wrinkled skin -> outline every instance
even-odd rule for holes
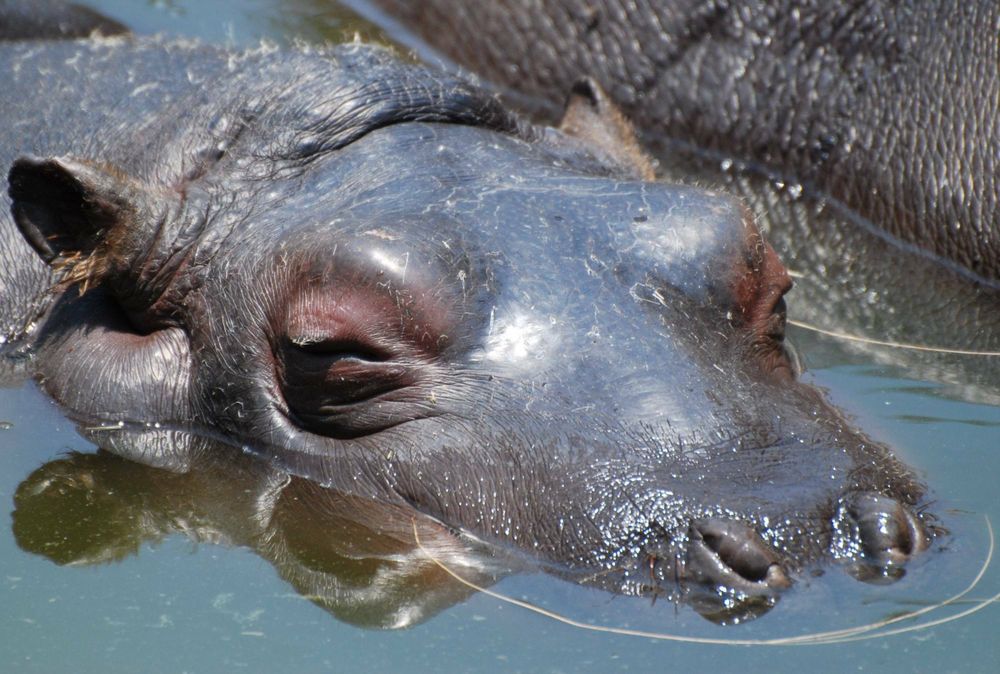
[[[374,0],[381,7],[447,58],[552,110],[580,76],[593,76],[651,140],[682,150],[691,146],[754,165],[757,169],[836,199],[876,228],[938,257],[995,287],[1000,279],[1000,186],[997,181],[1000,152],[1000,44],[997,40],[1000,6],[990,0],[967,2],[786,0],[778,3],[689,0],[631,3],[618,0],[503,0],[471,3],[454,0]]]
[[[834,557],[862,580],[896,579],[911,555],[927,547],[929,528],[918,508],[924,489],[886,449],[855,430],[813,390],[796,382],[782,342],[787,274],[739,201],[704,190],[641,181],[647,166],[608,138],[627,140],[628,130],[596,88],[578,89],[562,131],[530,126],[467,84],[356,45],[329,51],[232,54],[203,47],[139,40],[2,46],[0,80],[11,96],[0,137],[3,162],[12,167],[1,237],[0,290],[8,354],[26,355],[48,391],[79,421],[144,428],[148,423],[220,439],[343,495],[421,512],[467,535],[526,550],[562,574],[622,592],[703,588],[725,605],[772,601],[801,568]],[[192,447],[169,434],[118,452],[175,471],[190,470]]]

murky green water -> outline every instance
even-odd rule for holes
[[[371,611],[332,607],[318,580],[290,573],[277,552],[220,524],[235,516],[191,505],[207,487],[188,483],[150,495],[150,471],[107,459],[69,458],[68,452],[93,453],[95,449],[32,384],[0,391],[0,500],[10,512],[20,485],[23,498],[55,486],[66,498],[60,509],[38,515],[46,530],[28,535],[21,519],[19,548],[9,516],[0,529],[0,672],[436,671],[759,671],[988,672],[1000,661],[997,605],[961,620],[906,635],[842,645],[807,647],[735,647],[671,643],[584,631],[459,588],[445,589],[431,619],[407,630],[369,630],[355,624],[372,620]],[[616,598],[536,574],[502,579],[496,590],[568,613],[583,621],[701,637],[763,639],[858,625],[941,601],[966,586],[982,564],[987,548],[984,514],[1000,526],[1000,502],[996,487],[1000,466],[1000,383],[997,360],[919,355],[872,347],[861,349],[793,328],[790,335],[810,366],[806,379],[821,387],[867,431],[894,446],[932,484],[938,512],[953,532],[893,587],[862,586],[834,569],[814,580],[802,580],[769,614],[743,626],[719,627],[667,602]],[[243,2],[103,0],[90,3],[142,32],[164,31],[239,45],[266,38],[341,39],[356,32],[373,39],[380,31],[324,0],[254,0]],[[774,234],[776,244],[803,276],[789,300],[791,317],[816,322],[835,314],[837,306],[864,301],[873,307],[881,334],[897,339],[966,338],[957,342],[987,344],[997,338],[989,316],[960,324],[929,311],[916,329],[908,324],[914,313],[892,304],[892,291],[855,269],[838,270],[832,260],[809,257],[821,244],[801,240],[794,227]],[[361,580],[378,574],[352,565],[350,555],[298,550],[293,556],[311,571],[328,572],[336,557],[341,578]],[[243,494],[263,479],[249,471],[231,484],[234,513]],[[983,598],[1000,590],[1000,571],[992,567],[970,597]],[[995,298],[963,295],[963,307],[987,306]],[[944,616],[972,606],[965,603],[940,611]],[[72,479],[57,470],[60,466],[73,466]],[[295,541],[294,528],[282,540]]]

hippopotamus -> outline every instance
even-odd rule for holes
[[[772,601],[806,569],[833,561],[863,581],[898,579],[910,557],[926,549],[935,531],[922,483],[885,446],[871,439],[802,381],[783,339],[788,274],[741,201],[720,192],[656,182],[628,123],[593,80],[576,83],[559,126],[539,126],[509,111],[490,91],[364,45],[237,51],[155,38],[0,44],[0,82],[5,93],[0,152],[9,185],[0,217],[0,313],[5,355],[24,366],[81,427],[135,429],[142,443],[107,441],[107,449],[177,472],[191,470],[206,445],[183,438],[211,438],[355,501],[408,510],[441,523],[453,534],[520,551],[568,577],[623,593],[661,592],[679,599],[706,593],[729,605]]]
[[[998,183],[1000,79],[997,74],[1000,4],[987,0],[962,3],[876,0],[861,2],[801,0],[738,2],[730,0],[676,0],[636,4],[621,0],[500,0],[493,2],[377,0],[349,3],[379,22],[389,15],[410,32],[401,39],[437,53],[511,91],[516,101],[534,110],[552,111],[579,76],[593,76],[644,134],[668,154],[696,151],[713,154],[717,163],[748,167],[783,183],[846,206],[856,218],[907,247],[919,249],[977,281],[996,288],[1000,279],[1000,190]],[[372,3],[387,13],[369,11]]]

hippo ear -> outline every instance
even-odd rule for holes
[[[654,161],[642,150],[632,126],[599,85],[592,78],[583,78],[572,87],[559,127],[564,133],[580,138],[598,149],[614,161],[631,172],[638,178],[645,180],[655,180]]]
[[[80,255],[89,256],[108,244],[109,236],[136,219],[142,192],[133,181],[116,172],[69,158],[51,158],[21,157],[14,162],[8,176],[12,215],[21,233],[46,262],[51,263],[57,259]]]

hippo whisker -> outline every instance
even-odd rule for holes
[[[966,588],[948,598],[929,606],[864,625],[791,637],[781,637],[769,639],[738,639],[697,637],[601,625],[580,621],[522,600],[511,597],[469,581],[424,547],[415,526],[413,532],[416,545],[424,555],[456,581],[476,591],[503,602],[567,625],[588,631],[674,642],[738,646],[780,646],[837,644],[869,639],[882,638],[929,629],[961,619],[980,611],[994,603],[1000,601],[1000,593],[975,601],[973,606],[957,613],[914,625],[892,629],[884,628],[903,621],[915,619],[953,604],[960,603],[963,597],[976,588],[991,565],[995,546],[992,526],[987,516],[985,522],[989,539],[989,547],[979,571]]]
[[[842,340],[890,348],[945,354],[970,356],[991,357],[1000,356],[1000,351],[958,349],[954,348],[933,346],[893,341],[882,340],[836,331],[827,330],[811,324],[801,321],[789,319],[788,323],[802,329]]]

